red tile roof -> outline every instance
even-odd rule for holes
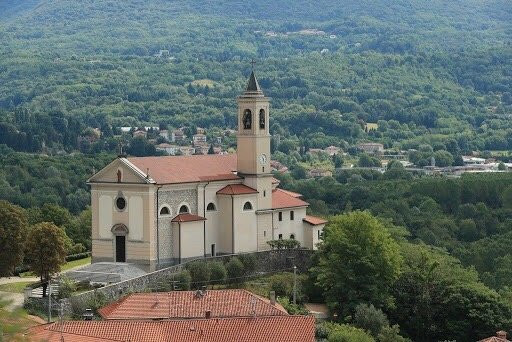
[[[183,213],[178,215],[171,220],[171,222],[187,222],[202,221],[206,220],[206,218],[196,215],[187,213]]]
[[[309,215],[305,215],[307,216],[303,219],[303,221],[308,223],[312,225],[319,225],[327,223],[328,221],[324,219],[317,217]]]
[[[293,196],[287,191],[280,189],[276,189],[272,191],[272,209],[280,209],[298,207],[308,206],[308,203],[298,198]]]
[[[126,159],[146,175],[149,168],[149,176],[159,184],[165,184],[182,183],[206,181],[239,179],[239,177],[232,172],[237,170],[237,158],[236,154],[230,154],[226,155],[204,155],[182,156],[139,157],[131,157]]]
[[[253,294],[247,290],[236,289],[232,290],[208,290],[204,296],[197,296],[195,291],[176,291],[161,293],[138,293],[129,295],[97,311],[104,319],[153,319],[176,318],[204,318],[206,311],[211,311],[211,317],[229,317],[250,316],[254,314],[261,316],[288,315],[281,305],[271,305],[269,301]]]
[[[252,342],[315,342],[315,320],[313,316],[267,316],[265,317],[248,317],[183,320],[147,321],[74,321],[49,324],[29,329],[29,336],[32,341],[40,341],[59,342],[63,340],[67,342],[100,341],[127,341],[150,342]]]
[[[303,196],[302,194],[294,192],[288,190],[280,189],[281,191],[286,193],[293,197],[300,198]]]
[[[477,341],[480,342],[510,342],[510,340],[501,338],[496,336],[495,336],[484,339]]]
[[[257,193],[259,192],[255,189],[250,187],[243,184],[231,184],[233,185],[228,185],[217,192],[217,194],[229,195],[233,195],[252,194]]]

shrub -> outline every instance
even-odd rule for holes
[[[218,261],[214,262],[210,262],[208,266],[209,266],[210,276],[210,280],[212,284],[222,284],[226,279],[227,275],[227,271],[223,263]]]
[[[175,279],[176,283],[177,286],[182,290],[190,290],[191,284],[191,275],[189,271],[188,270],[184,270],[178,274]]]
[[[378,341],[381,342],[410,342],[411,340],[407,338],[405,338],[399,335],[399,330],[400,330],[398,325],[395,325],[391,326],[384,326],[378,336]]]
[[[244,267],[244,273],[247,275],[253,274],[255,272],[256,268],[256,262],[257,264],[256,257],[252,254],[243,254],[238,257],[242,263]]]
[[[233,257],[226,265],[226,269],[228,278],[228,282],[232,283],[239,284],[243,282],[244,270],[244,266],[242,262],[237,257]]]
[[[328,341],[331,342],[375,342],[375,339],[363,330],[349,325],[343,324],[335,324],[331,329],[328,335]]]
[[[293,295],[293,273],[280,273],[271,276],[269,279],[270,290],[275,291],[277,297],[278,296],[283,297],[283,296],[290,297]]]
[[[389,324],[388,320],[385,314],[381,310],[376,308],[371,304],[370,305],[364,304],[358,304],[355,309],[354,320],[353,322],[355,326],[367,331],[374,337],[377,337],[383,328],[388,326]]]
[[[207,285],[210,279],[210,271],[206,262],[202,261],[194,261],[186,265],[186,269],[190,272],[192,287],[199,288],[204,285]]]
[[[267,242],[271,248],[272,249],[290,249],[299,248],[300,246],[300,242],[294,239],[280,239],[276,240],[272,240]]]
[[[62,276],[60,280],[59,286],[58,299],[68,298],[77,290],[77,286],[76,282],[65,276]]]
[[[278,297],[278,300],[277,298],[278,303],[282,305],[287,312],[291,315],[305,315],[309,314],[309,311],[302,305],[297,304],[293,304],[289,299],[288,297]]]

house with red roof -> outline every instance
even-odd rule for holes
[[[326,220],[305,215],[308,204],[299,194],[281,189],[271,173],[270,155],[269,110],[270,100],[263,93],[252,71],[246,90],[238,98],[237,154],[142,157],[118,157],[88,180],[91,190],[92,226],[92,261],[127,262],[135,264],[146,270],[153,270],[199,257],[262,251],[269,249],[268,241],[279,239],[296,239],[302,247],[314,249],[319,241]]]

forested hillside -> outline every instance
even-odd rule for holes
[[[86,179],[113,159],[122,143],[131,155],[155,154],[158,134],[151,131],[153,142],[122,133],[120,127],[158,126],[170,130],[182,127],[190,137],[198,127],[206,128],[208,143],[213,144],[220,133],[236,126],[236,98],[243,89],[254,58],[256,74],[265,94],[271,97],[272,156],[292,172],[278,175],[282,187],[304,194],[313,214],[327,216],[368,209],[402,246],[401,253],[408,261],[393,289],[396,302],[387,308],[390,319],[401,326],[401,332],[417,341],[452,339],[467,340],[506,327],[511,318],[501,313],[512,312],[512,177],[507,173],[468,175],[459,178],[429,177],[405,171],[399,162],[389,163],[384,173],[366,169],[346,169],[350,166],[380,166],[382,161],[357,151],[356,144],[365,141],[381,142],[390,153],[403,153],[418,169],[436,160],[439,166],[461,165],[463,155],[473,154],[506,162],[512,159],[512,5],[509,0],[317,0],[205,1],[183,0],[5,0],[0,2],[0,199],[22,207],[28,224],[50,221],[63,228],[74,244],[67,253],[90,249],[90,199]],[[305,180],[307,170],[325,166],[333,176]],[[332,145],[347,155],[308,154],[310,148],[322,149]],[[222,137],[222,149],[236,148],[234,135]]]

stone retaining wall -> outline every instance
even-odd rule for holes
[[[163,269],[138,277],[79,294],[66,300],[66,306],[72,306],[65,308],[65,312],[76,311],[72,308],[82,308],[89,303],[99,300],[109,302],[114,301],[126,294],[137,292],[144,292],[153,287],[157,283],[166,280],[182,271],[186,264],[194,261],[203,260],[208,262],[215,261],[220,261],[225,262],[237,255],[225,255],[213,257],[195,259],[182,264],[173,266]],[[311,266],[311,257],[314,251],[303,249],[291,249],[289,250],[276,250],[251,253],[246,254],[254,255],[256,262],[255,275],[285,271],[292,271],[295,264],[300,272],[304,272]]]

